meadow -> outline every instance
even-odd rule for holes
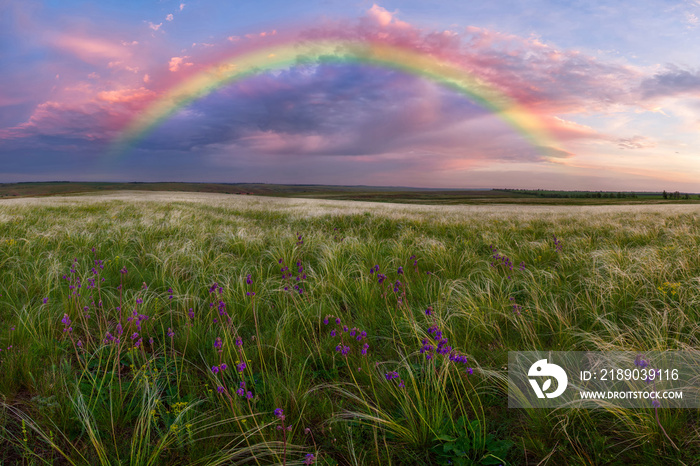
[[[531,206],[517,205],[430,206],[194,193],[115,192],[75,196],[0,200],[0,460],[1,464],[148,465],[190,464],[463,465],[659,465],[700,463],[700,413],[690,409],[622,409],[610,403],[598,409],[508,409],[505,376],[508,350],[619,351],[697,350],[700,333],[700,205]]]

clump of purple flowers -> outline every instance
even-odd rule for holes
[[[558,240],[556,236],[557,235],[553,235],[553,239],[556,252],[560,252],[563,250],[563,246],[562,241]]]
[[[450,346],[446,337],[435,321],[432,306],[426,310],[426,316],[432,317],[434,323],[427,331],[432,336],[421,340],[422,345],[419,351],[421,355],[424,354],[427,360],[433,359],[435,355],[443,356],[448,355],[449,360],[457,364],[468,364],[468,358],[464,355],[459,353]],[[472,368],[467,368],[466,372],[470,374],[473,373]]]
[[[515,302],[515,298],[511,297],[508,299],[511,301],[514,314],[519,315],[517,316],[521,315],[522,306],[518,304]]]
[[[494,245],[490,245],[489,247],[492,253],[490,266],[494,268],[502,267],[508,273],[507,278],[511,280],[511,275],[510,275],[513,271],[514,266],[512,260],[508,256],[500,254],[497,249]],[[523,272],[526,268],[525,262],[521,261],[518,267],[519,271]]]
[[[344,343],[344,335],[346,334],[350,337],[358,342],[360,342],[367,338],[368,334],[365,330],[361,330],[356,327],[349,328],[346,324],[341,326],[341,319],[338,317],[335,318],[335,323],[338,329],[334,328],[330,331],[330,336],[335,337],[339,334],[341,339],[334,349],[337,352],[342,354],[340,355],[347,356],[350,352],[352,348]],[[361,349],[361,354],[366,357],[369,344],[364,342]],[[328,315],[323,318],[323,325],[329,325],[330,319],[334,316]]]

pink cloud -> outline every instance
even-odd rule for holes
[[[112,103],[127,103],[146,100],[149,100],[157,94],[154,91],[141,87],[137,89],[125,89],[99,92],[96,99]]]
[[[169,62],[168,68],[171,72],[175,72],[179,71],[182,67],[186,67],[193,66],[193,63],[184,61],[191,57],[187,56],[184,56],[182,57],[172,57]]]
[[[384,8],[377,5],[378,4],[374,4],[366,13],[366,17],[373,21],[378,25],[382,27],[386,27],[390,25],[397,27],[410,27],[409,24],[399,20],[394,17],[397,12],[390,12]]]
[[[103,39],[82,35],[62,34],[55,38],[51,43],[56,47],[72,53],[84,61],[90,63],[103,63],[107,61],[112,62],[120,61],[121,62],[128,60],[131,56],[131,52],[122,45]]]

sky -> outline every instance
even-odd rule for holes
[[[700,0],[668,1],[598,1],[508,0],[488,2],[442,1],[303,1],[176,0],[144,1],[0,0],[0,182],[41,181],[151,181],[246,182],[458,188],[502,188],[700,192]]]

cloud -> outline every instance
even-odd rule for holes
[[[385,27],[391,25],[398,27],[409,27],[409,24],[399,20],[394,17],[396,15],[396,11],[390,12],[384,8],[377,5],[378,4],[374,4],[366,13],[366,17],[371,20],[375,22],[378,26]]]
[[[131,57],[131,52],[122,45],[104,39],[82,35],[76,35],[67,33],[59,35],[52,40],[52,46],[71,53],[87,63],[103,63],[107,61],[125,61]]]
[[[149,28],[155,31],[157,31],[161,28],[162,24],[163,23],[155,24],[149,21]]]
[[[637,135],[629,138],[621,138],[617,140],[618,147],[621,149],[642,149],[653,148],[657,146],[656,142],[647,137]]]
[[[168,14],[165,19],[167,20],[165,21],[173,21],[174,17],[173,14]]]
[[[645,98],[652,98],[672,96],[683,94],[691,94],[700,96],[700,72],[682,69],[675,66],[669,65],[665,71],[655,74],[653,77],[644,79],[640,86],[642,93]]]
[[[184,61],[191,57],[187,56],[184,56],[182,57],[173,57],[170,59],[168,68],[171,72],[175,72],[179,71],[183,67],[188,67],[193,65],[193,63]]]
[[[184,9],[185,5],[185,3],[180,3],[179,8],[180,12],[181,11]]]
[[[97,95],[97,99],[112,103],[128,103],[138,101],[149,100],[155,96],[155,92],[143,87],[136,89],[125,89],[99,92]]]

